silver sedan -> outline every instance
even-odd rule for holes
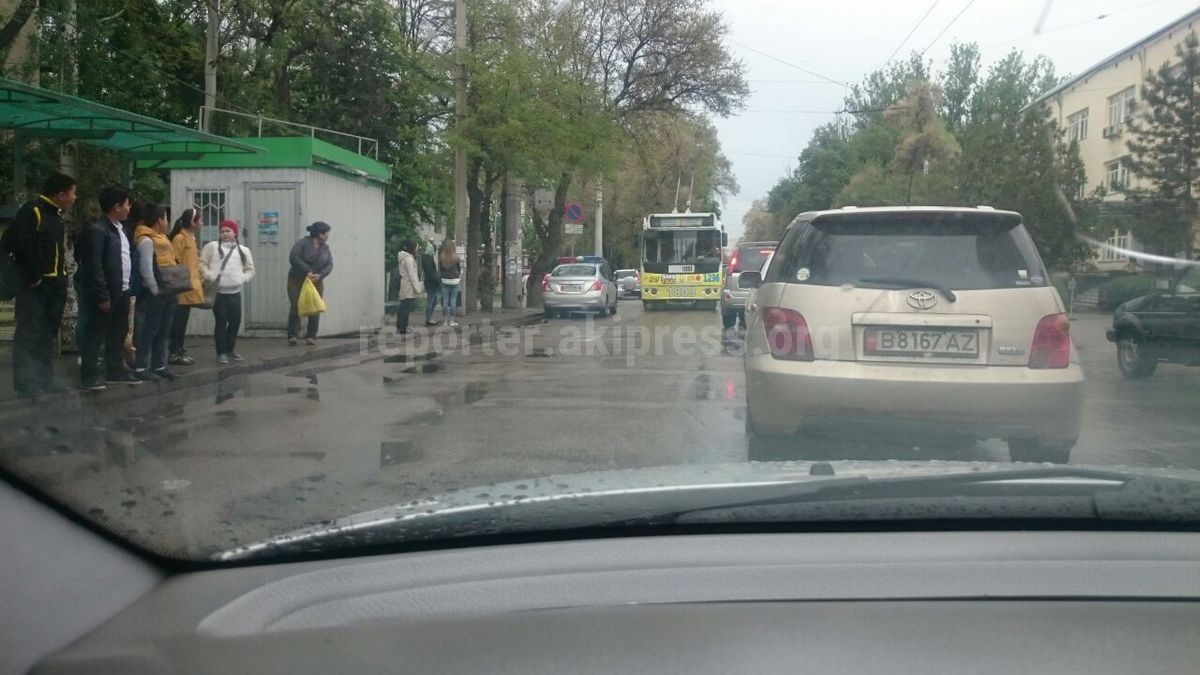
[[[550,317],[574,311],[597,311],[601,317],[617,312],[618,290],[607,264],[599,263],[571,263],[557,266],[549,276],[543,279],[543,305],[546,316]]]

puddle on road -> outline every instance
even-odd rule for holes
[[[380,443],[380,457],[379,464],[381,468],[393,465],[418,461],[424,457],[423,451],[416,447],[412,440],[405,440],[401,441],[385,441]]]

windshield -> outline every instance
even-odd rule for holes
[[[1049,283],[1033,243],[1024,227],[1019,222],[958,216],[921,215],[915,216],[825,218],[815,221],[789,240],[778,264],[772,267],[772,279],[796,280],[801,276],[804,283],[822,285],[877,283],[889,279],[913,279],[921,285],[963,290],[1041,286]]]
[[[1194,0],[946,2],[703,0],[87,0],[0,1],[0,232],[0,477],[141,549],[187,562],[282,557],[281,537],[302,557],[419,540],[426,549],[499,541],[520,531],[555,537],[604,536],[632,523],[667,532],[682,513],[742,502],[729,529],[754,529],[761,499],[804,494],[805,509],[767,509],[833,531],[860,528],[937,529],[962,516],[1000,528],[1062,526],[1061,498],[1086,479],[1142,495],[1146,475],[1183,484],[1130,503],[1075,501],[1070,512],[1094,529],[1193,528],[1200,463],[1200,53],[1200,12]],[[1015,505],[990,474],[1016,470],[1046,493]],[[823,493],[811,483],[841,479],[845,489]],[[988,474],[960,491],[959,474]]]
[[[556,267],[551,276],[558,277],[591,277],[595,275],[597,269],[596,265],[577,264],[573,265],[565,265]]]
[[[644,232],[644,262],[655,263],[672,263],[691,264],[711,262],[719,262],[722,257],[720,232],[715,230],[699,231],[653,231],[649,230]]]

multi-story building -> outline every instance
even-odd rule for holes
[[[1035,103],[1046,106],[1064,134],[1064,141],[1077,141],[1086,174],[1086,181],[1080,190],[1080,197],[1102,194],[1101,209],[1113,226],[1105,246],[1098,248],[1094,262],[1098,269],[1108,271],[1138,267],[1137,261],[1124,252],[1141,249],[1122,215],[1126,193],[1131,190],[1152,187],[1131,171],[1129,150],[1130,122],[1134,116],[1148,112],[1139,107],[1148,73],[1177,60],[1176,47],[1190,34],[1200,31],[1200,10],[1196,10],[1105,59],[1039,97]]]

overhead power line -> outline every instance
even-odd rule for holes
[[[922,57],[958,20],[977,0],[968,0],[968,1],[963,8],[934,38],[920,53]]]
[[[935,0],[909,32],[897,46],[881,67],[884,67],[894,59],[897,54],[928,17],[940,2],[940,0]]]
[[[1156,4],[1160,4],[1167,0],[1152,0],[1138,4],[1122,8],[1086,19],[1072,23],[1043,30],[1036,30],[1031,33],[1012,39],[984,46],[980,49],[986,50],[1009,45],[1027,39],[1061,31],[1098,21]]]
[[[813,76],[825,81],[845,87],[849,88],[852,84],[831,78],[811,70],[792,63],[756,48],[731,40],[731,43],[743,49],[755,53]]]

